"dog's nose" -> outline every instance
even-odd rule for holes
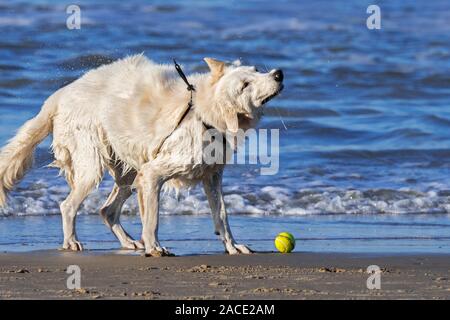
[[[280,82],[282,82],[284,78],[284,76],[282,70],[279,70],[279,69],[275,71],[273,75],[275,80],[275,81]]]

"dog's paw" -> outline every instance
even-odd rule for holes
[[[145,249],[145,247],[142,241],[139,241],[130,239],[126,242],[122,243],[122,248],[132,250],[141,250]]]
[[[245,245],[239,244],[235,245],[236,248],[240,253],[245,254],[252,254],[253,252],[250,248]]]
[[[64,242],[62,249],[64,250],[79,251],[83,251],[83,247],[81,243],[79,241],[75,240],[71,240]]]
[[[169,252],[166,248],[162,247],[156,247],[149,250],[146,250],[144,255],[147,257],[156,257],[171,256],[175,256],[174,254]]]
[[[250,254],[254,252],[251,249],[244,245],[240,244],[233,244],[235,245],[231,245],[227,246],[226,250],[230,255],[245,254]]]

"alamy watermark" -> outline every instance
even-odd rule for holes
[[[66,273],[70,275],[67,279],[66,284],[67,288],[70,290],[79,290],[81,287],[81,268],[77,265],[69,265],[67,268]]]
[[[77,5],[71,4],[73,5],[69,5],[66,9],[66,13],[70,15],[67,17],[66,22],[66,26],[69,30],[80,29],[81,29],[81,10],[79,6]]]
[[[367,278],[366,284],[367,288],[367,289],[372,290],[377,289],[377,290],[381,289],[381,270],[379,266],[375,265],[370,265],[369,267],[368,265],[366,272],[371,275]]]
[[[280,150],[279,141],[279,129],[252,129],[244,130],[240,129],[236,132],[232,133],[228,131],[225,133],[215,129],[208,129],[203,134],[201,143],[194,143],[193,148],[186,148],[186,150],[191,149],[193,153],[187,153],[179,156],[178,160],[186,164],[205,164],[209,165],[222,164],[246,164],[255,165],[257,164],[261,166],[260,171],[261,175],[274,175],[278,173],[279,169]]]
[[[374,30],[374,29],[378,30],[381,29],[381,10],[379,6],[377,5],[369,5],[366,11],[366,12],[371,15],[368,17],[366,21],[366,25],[369,30]]]

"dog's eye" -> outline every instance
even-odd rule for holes
[[[242,86],[242,90],[241,88],[242,92],[246,87],[249,87],[247,86],[251,83],[248,82],[244,82]]]

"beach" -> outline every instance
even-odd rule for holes
[[[24,253],[0,253],[0,299],[190,299],[410,299],[450,299],[450,284],[449,255],[381,255],[348,253],[295,253],[289,254],[259,253],[251,255],[230,256],[222,254],[156,258],[145,258],[136,253],[127,251],[88,251],[77,253],[53,250],[47,250]],[[81,270],[81,289],[68,290],[66,283],[69,276],[66,272],[69,265],[78,265]],[[366,283],[369,276],[366,270],[369,265],[378,265],[381,271],[380,289],[367,289]]]

